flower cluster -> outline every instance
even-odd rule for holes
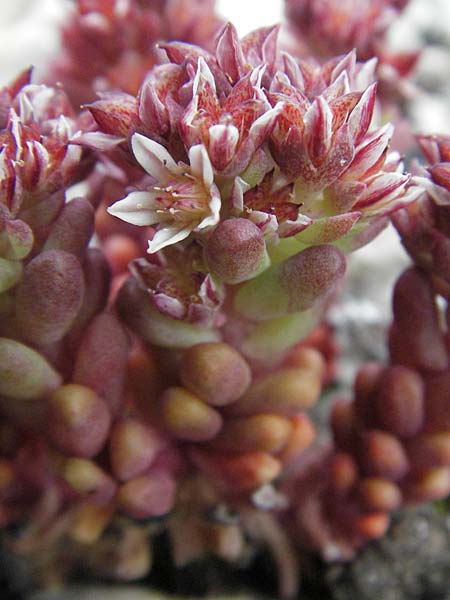
[[[48,68],[47,81],[51,83],[61,82],[75,105],[95,99],[95,92],[122,91],[135,94],[146,73],[157,61],[156,42],[173,39],[210,46],[215,34],[222,25],[220,18],[214,13],[214,0],[82,0],[75,0],[68,23],[63,26],[61,53]]]
[[[281,595],[292,596],[299,580],[295,544],[320,551],[326,559],[347,558],[364,542],[385,533],[389,512],[405,502],[435,499],[450,492],[448,413],[448,333],[434,301],[437,293],[449,299],[449,140],[440,137],[420,139],[430,165],[405,174],[401,157],[390,149],[394,126],[375,122],[377,83],[373,47],[387,3],[376,3],[372,14],[356,18],[347,37],[334,12],[329,18],[345,40],[358,34],[364,62],[358,62],[355,51],[320,62],[281,51],[277,27],[256,30],[240,40],[232,24],[225,25],[213,44],[212,35],[220,23],[209,1],[79,0],[63,33],[63,53],[49,71],[65,85],[73,103],[92,101],[77,115],[63,89],[31,83],[27,72],[0,93],[0,527],[25,524],[9,544],[18,552],[58,559],[64,551],[67,569],[82,565],[101,577],[135,580],[151,570],[151,540],[163,530],[170,533],[175,563],[180,566],[209,552],[236,564],[248,555],[248,546],[267,544],[278,564]],[[314,444],[317,431],[308,413],[335,374],[337,349],[325,313],[342,285],[348,253],[371,241],[392,217],[416,265],[401,276],[394,293],[395,321],[390,334],[391,364],[363,366],[356,380],[354,402],[337,402],[332,415],[333,445],[323,450]],[[85,196],[72,199],[71,185],[82,182]]]
[[[394,95],[397,99],[411,94],[412,88],[408,80],[412,73],[419,57],[419,51],[394,51],[389,48],[387,33],[390,26],[408,5],[409,0],[347,0],[339,3],[332,0],[286,0],[285,5],[286,15],[292,27],[293,40],[298,52],[304,55],[312,54],[327,58],[334,55],[347,52],[355,48],[362,59],[376,58],[378,62],[377,76],[382,84],[385,99]]]

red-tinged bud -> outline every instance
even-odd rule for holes
[[[128,94],[123,93],[115,94],[110,100],[108,98],[97,100],[87,107],[98,124],[101,131],[112,135],[127,138],[132,119],[137,111],[136,103],[136,99]]]
[[[62,382],[62,378],[45,359],[41,354],[17,341],[5,338],[0,338],[0,395],[26,400],[42,398],[60,386]]]
[[[111,521],[114,511],[114,504],[100,506],[93,504],[83,504],[77,511],[73,520],[70,525],[68,532],[69,537],[74,541],[80,544],[91,545],[98,541]]]
[[[76,257],[62,250],[49,250],[40,254],[29,263],[25,269],[23,277],[17,288],[16,295],[16,321],[26,339],[36,344],[46,345],[60,340],[70,328],[81,306],[85,287],[83,274],[81,266]]]
[[[379,379],[383,370],[383,366],[377,363],[367,363],[360,368],[356,376],[354,384],[354,392],[353,411],[356,418],[360,424],[368,426],[374,423],[375,408],[374,403],[374,397]]]
[[[174,387],[166,389],[161,398],[161,405],[162,417],[165,425],[169,432],[177,438],[182,440],[198,442],[205,441],[212,439],[218,434],[222,426],[222,418],[220,414],[192,393],[180,387]]]
[[[331,458],[330,465],[330,471],[329,475],[330,479],[330,484],[334,492],[343,496],[348,494],[352,489],[356,483],[358,478],[358,468],[354,460],[351,455],[344,452],[338,452]]]
[[[74,384],[68,384],[61,387],[52,394],[49,400],[47,416],[48,420],[47,430],[50,438],[57,448],[67,455],[88,458],[97,455],[104,445],[110,428],[111,418],[105,402],[92,390],[86,386]]]
[[[358,456],[361,468],[366,474],[383,477],[394,481],[399,479],[405,475],[409,468],[409,462],[405,450],[397,438],[392,435],[379,430],[372,430],[363,434],[360,453]]]
[[[446,498],[450,493],[450,468],[446,467],[433,467],[435,468],[424,469],[417,472],[413,472],[402,485],[403,492],[406,500],[412,502],[428,502]]]
[[[117,499],[119,505],[124,512],[130,516],[137,519],[146,519],[154,517],[160,517],[168,513],[172,509],[176,488],[175,480],[164,472],[150,472],[149,474],[131,479],[122,485],[119,489]]]
[[[435,433],[423,434],[409,440],[406,446],[407,452],[412,464],[416,467],[431,467],[450,466],[450,430]]]
[[[215,450],[235,453],[259,451],[271,453],[276,453],[284,447],[288,440],[292,432],[292,426],[289,418],[268,414],[249,416],[248,417],[226,420],[223,427],[217,436],[212,442],[212,446]]]
[[[63,468],[62,475],[65,480],[73,490],[82,496],[89,496],[91,502],[101,505],[108,504],[114,496],[117,486],[114,480],[93,461],[82,458],[69,458],[65,463]]]
[[[113,234],[104,241],[102,248],[107,258],[112,271],[115,275],[116,274],[128,271],[128,264],[133,260],[142,256],[142,250],[138,242],[129,236],[122,234]]]
[[[401,505],[402,499],[401,491],[399,487],[386,479],[374,477],[370,477],[361,480],[358,484],[358,498],[365,509],[370,510],[388,512],[396,509]]]
[[[247,389],[251,381],[251,373],[250,368],[244,358],[232,347],[224,343],[204,343],[189,348],[183,355],[180,371],[181,380],[186,387],[205,402],[213,406],[223,406],[234,402],[240,398]]]
[[[355,527],[359,534],[363,535],[368,540],[378,539],[384,536],[389,526],[390,522],[389,515],[384,512],[376,512],[359,516],[355,522]]]
[[[209,478],[230,493],[252,490],[264,484],[270,483],[280,475],[282,468],[281,462],[269,454],[264,452],[255,452],[245,453],[234,456],[226,456],[217,453],[195,450],[190,451],[191,458],[200,470],[204,471]]]
[[[226,283],[235,284],[251,279],[260,273],[270,263],[266,252],[265,241],[260,229],[250,220],[242,218],[231,218],[220,222],[209,238],[205,246],[205,259],[211,271]]]
[[[126,332],[116,317],[109,313],[103,312],[94,318],[84,333],[77,354],[73,374],[73,382],[81,384],[91,388],[97,392],[105,401],[113,414],[119,410],[122,400],[124,383],[126,371],[129,342]]]
[[[425,386],[423,380],[417,372],[406,367],[395,365],[384,370],[378,382],[378,390],[374,399],[377,422],[382,428],[401,438],[414,436],[422,427],[425,415],[424,399],[425,395]]]
[[[335,401],[331,411],[331,426],[335,443],[339,449],[352,453],[354,450],[358,441],[357,426],[353,407],[353,403],[341,398],[340,398]]]
[[[81,261],[94,231],[94,210],[90,202],[83,198],[76,198],[66,203],[53,224],[43,249],[44,251],[51,250],[61,250],[76,255]]]
[[[429,168],[429,171],[434,182],[450,191],[450,163],[440,163]]]
[[[126,481],[139,475],[149,468],[158,453],[161,449],[164,443],[161,437],[154,429],[135,418],[126,418],[116,422],[111,432],[109,453],[112,471],[116,478],[122,481]]]
[[[285,464],[295,460],[302,452],[312,444],[316,436],[316,430],[314,425],[307,415],[303,414],[294,415],[290,420],[292,429],[292,432],[287,442],[283,448],[278,454],[278,458]]]
[[[251,385],[247,392],[235,403],[229,407],[226,413],[235,416],[244,416],[263,413],[271,413],[291,416],[313,405],[319,397],[321,389],[321,380],[309,371],[296,368],[282,368],[261,378]]]
[[[109,293],[111,273],[106,259],[100,249],[96,248],[88,248],[85,254],[83,265],[83,269],[85,282],[85,292],[83,298],[82,304],[68,334],[69,341],[72,345],[76,346],[86,326],[95,314],[99,313],[105,308]]]
[[[418,269],[413,267],[403,273],[398,280],[395,286],[393,298],[394,326],[391,332],[389,343],[392,361],[409,366],[434,371],[440,371],[446,369],[448,365],[448,357],[443,335],[439,327],[438,316],[432,290],[426,278]]]
[[[243,285],[237,293],[235,299],[235,305],[238,311],[247,318],[258,320],[265,320],[296,312],[304,311],[312,307],[318,301],[323,300],[335,290],[336,286],[344,274],[346,266],[346,259],[340,250],[333,246],[326,245],[308,248],[277,265],[272,266],[255,279]]]
[[[450,430],[450,372],[446,372],[441,374],[433,376],[427,380],[426,389],[426,431],[435,431]]]

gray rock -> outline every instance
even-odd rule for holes
[[[434,507],[428,506],[418,509],[409,509],[394,516],[393,523],[387,536],[383,539],[366,547],[351,564],[330,567],[327,576],[332,592],[332,600],[450,600],[450,517],[440,512]]]

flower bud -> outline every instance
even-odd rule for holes
[[[222,406],[236,401],[247,389],[251,380],[251,371],[246,361],[234,348],[224,343],[203,343],[191,347],[183,355],[180,374],[181,380],[186,387],[205,402],[213,406]]]
[[[58,341],[67,333],[77,314],[82,302],[84,291],[84,277],[79,261],[73,255],[61,250],[49,250],[38,255],[29,263],[25,269],[23,277],[17,288],[16,295],[16,320],[25,338],[32,343],[45,345]]]
[[[83,198],[75,198],[64,205],[56,220],[53,224],[42,251],[55,250],[61,250],[75,255],[81,260],[91,238],[94,230],[94,211],[90,202]]]
[[[161,408],[163,420],[166,427],[170,433],[179,439],[190,441],[206,441],[214,438],[222,427],[222,418],[220,414],[193,394],[181,387],[174,387],[166,389],[161,398]]]
[[[138,519],[146,519],[154,517],[160,517],[168,513],[171,509],[173,505],[176,487],[174,479],[165,473],[161,472],[154,472],[131,479],[122,485],[118,490],[117,500],[122,510],[132,517]]]
[[[115,316],[107,312],[103,312],[94,318],[84,333],[77,354],[73,374],[73,382],[87,386],[96,391],[100,397],[104,399],[113,414],[117,412],[122,402],[123,389],[127,363],[128,345],[128,338],[126,332],[121,324]]]
[[[116,422],[112,430],[110,438],[110,457],[111,467],[114,474],[119,480],[124,481],[136,477],[145,471],[150,466],[163,445],[163,441],[160,436],[154,429],[135,418],[125,418]]]
[[[48,433],[53,443],[64,453],[70,456],[77,456],[87,458],[94,456],[101,450],[106,440],[110,428],[111,418],[105,402],[92,390],[86,386],[74,384],[68,384],[61,387],[52,394],[49,400],[48,411]]]
[[[0,337],[0,395],[24,400],[42,398],[60,386],[62,382],[62,378],[45,359],[44,357],[34,350],[14,340]]]
[[[205,246],[205,260],[211,272],[229,284],[237,284],[252,278],[257,275],[268,266],[269,260],[265,246],[264,238],[259,228],[250,220],[242,218],[231,218],[220,222],[209,238]]]
[[[295,415],[303,409],[308,408],[314,404],[318,398],[321,390],[321,382],[317,375],[305,370],[296,368],[282,368],[255,381],[241,398],[227,409],[227,414],[235,416],[244,416],[262,413],[273,413],[283,415]]]
[[[241,287],[235,296],[235,307],[244,316],[250,319],[261,320],[271,319],[292,313],[304,311],[312,307],[316,302],[325,298],[334,290],[337,284],[344,274],[346,266],[346,260],[342,252],[332,245],[322,245],[308,248],[277,265],[271,267],[259,276]]]

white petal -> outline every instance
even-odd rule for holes
[[[148,245],[148,253],[152,254],[167,246],[172,245],[188,237],[192,231],[192,227],[185,227],[180,229],[180,226],[173,225],[162,228],[156,232],[152,240],[149,240]]]
[[[208,82],[213,92],[216,93],[216,87],[214,78],[204,58],[200,56],[198,60],[198,66],[193,85],[193,96],[196,96],[200,88],[201,91],[205,82]]]
[[[147,226],[153,224],[161,220],[156,212],[152,196],[148,192],[142,191],[137,192],[133,192],[123,199],[118,201],[106,210],[108,213],[134,225]]]
[[[213,170],[209,156],[204,145],[195,145],[190,148],[189,153],[189,157],[192,174],[203,181],[208,188],[212,186],[214,178]]]
[[[132,138],[132,144],[133,152],[137,160],[145,170],[161,184],[166,184],[175,175],[179,174],[181,170],[166,149],[158,143],[140,134],[135,133]]]

